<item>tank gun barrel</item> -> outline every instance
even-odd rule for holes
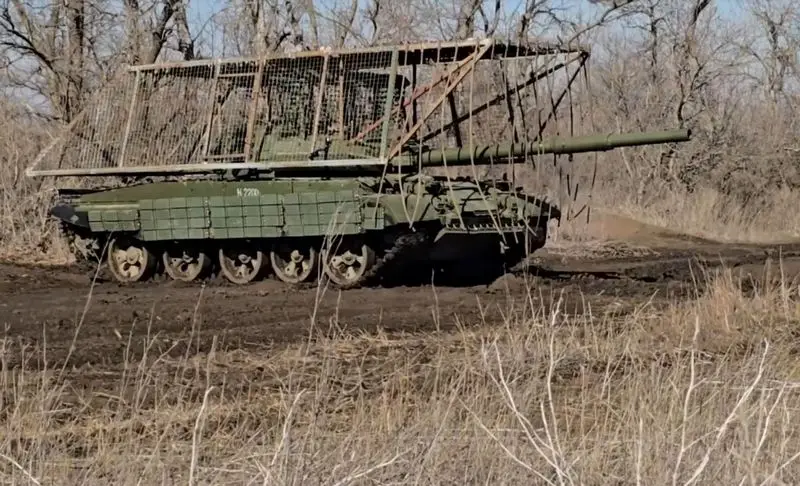
[[[678,129],[662,131],[592,135],[576,137],[556,137],[543,139],[530,143],[486,145],[470,147],[434,149],[421,152],[406,152],[407,161],[414,165],[420,164],[419,156],[423,166],[436,166],[449,165],[453,166],[490,163],[492,161],[501,162],[505,159],[548,154],[569,154],[612,150],[616,148],[667,143],[685,142],[691,140],[691,129]]]

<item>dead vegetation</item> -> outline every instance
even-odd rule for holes
[[[584,204],[693,234],[724,239],[765,241],[798,236],[798,139],[795,121],[799,8],[788,0],[749,0],[734,8],[706,0],[576,1],[573,9],[561,9],[551,0],[526,0],[508,15],[505,3],[464,2],[438,8],[427,2],[412,1],[404,10],[381,0],[333,6],[311,2],[220,2],[211,10],[187,0],[123,1],[118,9],[114,0],[72,0],[41,9],[31,1],[0,1],[0,31],[4,68],[0,121],[3,133],[0,163],[3,208],[0,247],[6,256],[62,258],[61,247],[45,218],[51,181],[39,182],[24,178],[24,170],[60,127],[72,121],[100,87],[113,78],[123,63],[245,55],[276,50],[296,50],[328,45],[373,45],[417,39],[449,39],[490,34],[525,43],[544,38],[587,44],[593,48],[588,84],[571,94],[579,132],[635,131],[679,127],[692,128],[695,140],[687,144],[622,149],[553,163],[547,156],[525,175],[527,185],[569,204],[574,217],[563,234],[578,231],[589,215]],[[556,169],[573,174],[569,181],[560,178]]]
[[[336,332],[336,320],[316,322],[322,335],[284,350],[195,352],[191,335],[181,342],[162,342],[155,322],[131,324],[153,326],[142,355],[131,353],[123,366],[100,369],[46,361],[47,325],[37,346],[7,334],[0,345],[0,475],[10,484],[252,484],[482,483],[503,484],[793,484],[798,482],[797,388],[796,329],[800,316],[797,287],[784,281],[747,288],[725,274],[702,296],[663,308],[645,304],[625,313],[599,312],[589,306],[578,316],[561,314],[549,297],[510,295],[504,325],[452,333],[357,336]],[[696,235],[735,240],[766,241],[796,236],[800,228],[797,158],[800,145],[795,119],[800,7],[787,0],[748,0],[740,13],[727,14],[712,0],[587,1],[592,10],[559,11],[550,0],[526,0],[510,18],[504,2],[446,2],[359,2],[225,1],[217,14],[199,13],[186,1],[72,0],[41,8],[25,0],[0,0],[0,28],[3,95],[0,111],[0,255],[13,260],[63,260],[63,247],[46,215],[53,182],[24,178],[24,169],[60,126],[69,122],[92,91],[123,62],[232,55],[342,43],[365,45],[412,39],[494,34],[531,39],[548,33],[593,45],[590,90],[575,94],[583,131],[649,130],[675,126],[691,127],[696,140],[679,146],[619,150],[594,157],[575,157],[579,203]],[[565,226],[560,238],[582,238],[583,212]],[[529,184],[558,195],[557,177],[542,180],[530,176]],[[596,162],[598,180],[587,197]],[[184,346],[178,357],[162,350]]]
[[[583,314],[565,313],[560,295],[508,294],[505,323],[455,332],[360,336],[339,329],[336,319],[317,321],[313,338],[282,350],[222,351],[220,346],[197,354],[193,334],[180,342],[162,343],[155,322],[140,322],[134,326],[152,326],[141,354],[130,353],[122,365],[100,369],[46,361],[46,328],[38,350],[6,335],[0,356],[0,472],[11,484],[221,484],[365,484],[369,483],[474,484],[596,484],[609,482],[647,484],[792,484],[798,481],[797,384],[795,329],[800,318],[797,290],[781,280],[777,269],[772,280],[744,289],[728,271],[709,277],[710,287],[695,299],[663,306],[642,304],[623,312],[584,310]],[[129,349],[130,336],[118,336]]]

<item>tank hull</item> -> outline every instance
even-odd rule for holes
[[[460,262],[495,262],[499,265],[514,265],[545,244],[548,220],[560,217],[557,209],[514,188],[477,183],[469,179],[449,180],[426,176],[396,184],[380,184],[377,179],[214,181],[158,182],[76,194],[65,191],[50,213],[61,221],[65,231],[82,249],[77,253],[108,264],[117,280],[141,281],[162,271],[189,281],[219,271],[237,283],[247,283],[271,273],[288,283],[308,282],[323,274],[340,287],[369,285],[434,265],[447,267]],[[257,275],[234,278],[231,268],[225,269],[224,254],[257,263]],[[190,269],[179,273],[180,265]],[[140,265],[141,272],[129,269]],[[337,272],[335,266],[348,269]]]

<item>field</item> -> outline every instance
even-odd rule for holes
[[[797,391],[796,324],[800,318],[795,278],[800,277],[800,245],[733,245],[663,233],[618,217],[615,228],[628,239],[627,244],[552,245],[536,256],[528,272],[470,286],[445,282],[341,292],[312,286],[294,291],[269,280],[244,289],[214,280],[194,285],[160,281],[126,288],[79,268],[2,264],[0,317],[6,328],[0,356],[0,471],[10,484],[475,484],[795,484],[798,480]]]
[[[0,484],[23,485],[239,485],[549,484],[556,485],[800,485],[800,213],[799,126],[800,1],[641,0],[413,1],[217,0],[65,0],[61,2],[13,1],[0,10],[0,381]],[[680,128],[692,129],[692,141],[526,161],[515,175],[528,192],[557,200],[567,219],[522,271],[493,280],[481,275],[442,276],[394,287],[340,291],[315,285],[291,289],[271,279],[241,288],[217,279],[183,285],[165,279],[123,287],[91,268],[71,265],[49,212],[56,188],[87,182],[28,178],[25,171],[63,129],[75,126],[104,86],[121,109],[109,109],[106,117],[86,117],[98,128],[76,162],[109,158],[110,134],[129,132],[121,119],[135,97],[108,85],[125,65],[264,55],[350,45],[361,47],[495,36],[532,44],[549,39],[591,47],[591,62],[548,125],[553,135],[623,133]],[[515,118],[512,103],[504,104],[496,126],[534,134],[569,77],[562,73],[546,79],[525,115]],[[153,110],[139,110],[164,122],[147,125],[168,140],[166,159],[143,157],[148,164],[171,159],[197,124],[179,122],[158,97]],[[171,110],[188,119],[201,97],[183,94],[168,100],[192,108]],[[443,122],[453,106],[431,90]],[[465,96],[478,86],[470,75],[458,91]],[[152,137],[142,135],[140,149],[155,150]]]

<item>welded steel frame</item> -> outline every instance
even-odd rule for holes
[[[384,167],[402,153],[406,144],[418,135],[421,127],[442,104],[449,100],[453,121],[436,132],[429,133],[418,140],[424,143],[438,134],[457,126],[462,122],[576,61],[583,69],[590,54],[589,48],[581,46],[564,46],[547,43],[526,46],[504,43],[493,38],[475,40],[411,44],[369,48],[307,51],[289,54],[275,54],[259,58],[242,58],[186,61],[130,66],[127,71],[135,77],[130,96],[130,108],[124,129],[119,157],[114,166],[107,167],[39,169],[39,164],[56,145],[70,134],[71,128],[81,121],[85,112],[81,114],[39,154],[26,172],[29,177],[61,176],[141,176],[195,174],[244,169],[260,172],[351,167]],[[258,102],[268,64],[287,62],[305,58],[321,58],[323,65],[319,88],[344,81],[327,77],[333,71],[344,72],[343,66],[357,59],[361,65],[390,70],[383,115],[370,123],[348,141],[358,141],[374,130],[381,129],[378,157],[313,160],[309,157],[289,160],[254,161],[253,148],[255,119],[259,109]],[[202,162],[194,163],[141,166],[125,164],[131,135],[131,126],[145,73],[157,73],[156,79],[201,76],[211,76],[213,86],[204,118],[203,135],[193,144],[200,147]],[[549,54],[564,54],[572,56],[542,71],[532,73],[529,79],[464,114],[456,115],[451,94],[480,61],[529,57]],[[239,153],[211,155],[209,145],[218,110],[226,101],[238,79],[245,84],[249,78],[253,80],[251,99],[247,111],[243,151]],[[412,66],[412,95],[393,104],[396,75],[399,66]],[[417,86],[417,66],[428,63],[456,63],[432,82]],[[391,117],[410,106],[412,124],[398,140],[390,142],[388,135]],[[322,89],[318,89],[315,104],[310,154],[314,152],[319,137],[320,113],[323,101]],[[437,96],[435,103],[419,116],[418,99],[441,84],[445,85],[444,92]],[[578,69],[552,107],[551,117],[578,76]],[[219,94],[219,84],[222,79],[232,80],[227,93]],[[344,98],[340,98],[340,109],[344,109]]]

